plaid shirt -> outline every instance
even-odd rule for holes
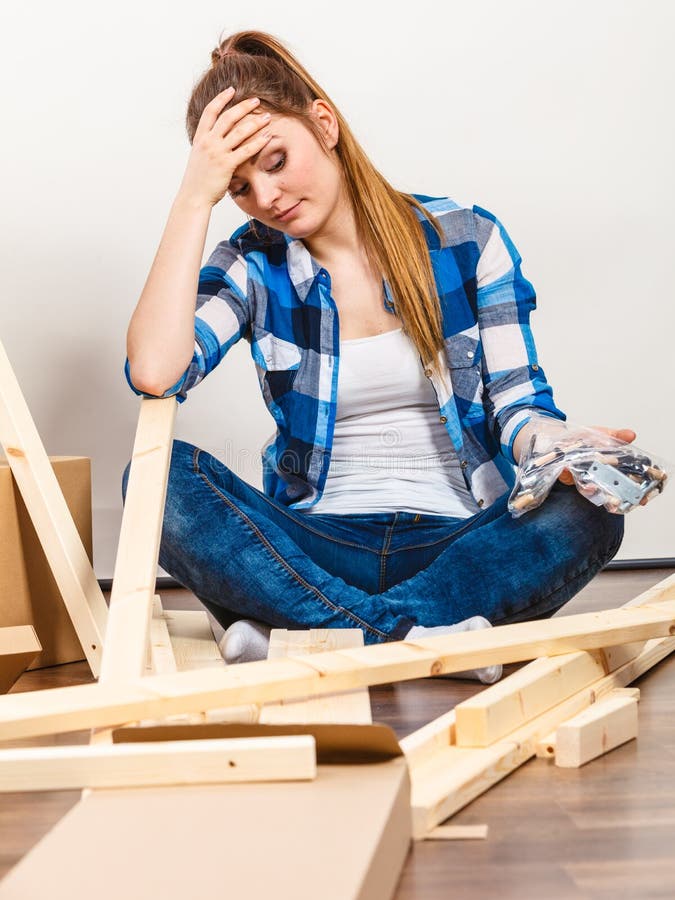
[[[304,509],[319,501],[328,472],[336,413],[339,358],[338,314],[328,272],[317,264],[301,241],[256,222],[257,237],[248,223],[236,230],[229,240],[219,243],[200,272],[195,319],[195,347],[192,361],[179,380],[161,396],[176,396],[178,402],[215,368],[232,345],[244,336],[250,345],[264,400],[277,425],[276,432],[262,449],[264,493],[291,508]],[[417,209],[427,240],[441,303],[444,345],[438,359],[450,390],[426,369],[437,395],[439,416],[458,455],[468,488],[479,506],[487,506],[514,484],[513,440],[533,412],[567,418],[553,403],[552,391],[539,364],[528,319],[537,302],[533,286],[521,273],[519,254],[499,219],[483,208],[462,206],[450,199],[414,195],[443,225],[444,243]],[[393,313],[392,293],[384,280],[384,308]],[[137,389],[131,381],[127,357],[124,374],[134,393],[154,397]]]

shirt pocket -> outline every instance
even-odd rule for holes
[[[460,333],[453,336],[446,341],[446,356],[449,368],[453,391],[461,415],[466,418],[482,418],[485,414],[482,401],[484,390],[482,371],[482,346],[479,340],[469,334]]]
[[[272,409],[291,391],[302,360],[302,354],[297,345],[269,333],[264,333],[252,342],[251,352],[257,367],[262,392],[267,405]]]

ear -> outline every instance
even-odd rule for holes
[[[337,118],[332,108],[324,100],[317,98],[312,103],[310,110],[310,114],[312,117],[322,129],[328,148],[332,149],[337,145],[339,134],[339,128]]]

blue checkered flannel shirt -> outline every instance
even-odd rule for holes
[[[277,428],[262,450],[264,492],[289,507],[303,510],[320,499],[329,468],[336,412],[339,358],[338,312],[331,295],[330,274],[316,263],[302,241],[256,222],[255,234],[248,223],[237,229],[228,241],[219,242],[200,273],[196,306],[194,355],[184,374],[161,397],[176,396],[178,403],[217,366],[232,345],[244,336],[249,342],[263,397]],[[429,248],[441,304],[444,342],[439,360],[447,385],[426,369],[438,397],[439,416],[458,455],[467,486],[480,507],[487,506],[514,484],[513,440],[534,412],[565,420],[565,414],[554,405],[552,392],[539,363],[528,319],[537,302],[533,285],[521,274],[521,257],[502,224],[493,214],[478,206],[467,207],[450,199],[413,195],[441,222],[444,242],[418,210]],[[394,312],[391,291],[384,280],[384,309]],[[132,385],[128,357],[124,367],[127,382],[137,395],[153,397]]]

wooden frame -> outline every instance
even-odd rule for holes
[[[159,718],[177,713],[198,712],[217,706],[259,703],[334,693],[369,685],[428,676],[498,663],[522,661],[544,653],[552,655],[668,635],[675,631],[675,602],[665,600],[660,603],[502,626],[471,632],[367,646],[363,648],[242,664],[222,670],[191,671],[143,678],[47,690],[0,697],[0,740],[27,737],[90,727],[108,726],[144,718]]]
[[[92,672],[96,678],[100,671],[102,651],[108,613],[106,603],[85,549],[34,423],[15,374],[2,344],[0,342],[0,441],[17,484]]]

